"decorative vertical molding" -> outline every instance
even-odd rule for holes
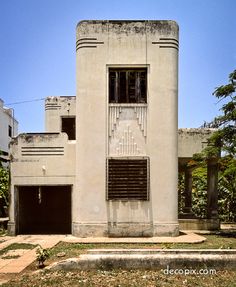
[[[138,104],[136,105],[132,105],[126,104],[128,105],[124,105],[120,104],[122,105],[110,105],[109,108],[109,136],[111,137],[117,126],[119,117],[120,117],[120,113],[122,112],[122,108],[133,108],[135,113],[136,113],[136,117],[141,131],[142,131],[144,137],[148,136],[147,135],[147,106]]]
[[[133,156],[142,155],[146,154],[145,150],[146,150],[147,124],[147,104],[121,104],[109,104],[108,115],[108,138],[109,142],[108,151],[109,155],[118,156]]]
[[[126,130],[124,130],[122,138],[120,139],[117,147],[116,150],[118,156],[131,155],[139,155],[140,153],[140,149],[139,149],[137,144],[135,141],[133,134],[133,132],[131,131],[129,126],[128,125]]]
[[[134,110],[136,114],[136,116],[138,123],[139,126],[141,131],[142,131],[144,137],[148,136],[147,135],[147,127],[146,123],[147,119],[147,107],[145,106],[139,106],[141,107],[136,106],[135,108],[134,106]]]
[[[117,126],[119,117],[121,112],[122,112],[122,110],[121,106],[110,106],[109,109],[109,136],[111,137],[115,130]]]

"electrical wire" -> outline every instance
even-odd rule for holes
[[[15,105],[20,104],[33,102],[45,100],[45,98],[38,98],[40,99],[28,100],[17,102],[4,104],[7,106]]]

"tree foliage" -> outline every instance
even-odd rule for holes
[[[220,101],[218,102],[224,101],[224,102],[221,108],[222,114],[214,118],[208,125],[209,127],[218,129],[213,135],[210,140],[212,145],[215,146],[220,147],[222,151],[225,155],[229,155],[235,159],[236,153],[236,69],[229,75],[229,83],[225,85],[222,85],[216,88],[213,94]]]
[[[192,209],[194,214],[199,218],[206,218],[207,214],[207,175],[206,166],[204,163],[204,165],[197,168],[193,171],[193,178],[192,199]]]
[[[219,213],[222,220],[227,221],[236,221],[236,150],[236,69],[229,76],[229,83],[225,85],[222,85],[216,88],[213,94],[218,100],[224,102],[221,108],[222,114],[216,117],[210,124],[212,128],[217,128],[217,131],[213,135],[210,140],[215,147],[220,147],[222,156],[219,161],[219,181],[218,185],[219,197]]]
[[[218,189],[219,194],[218,198],[219,216],[222,221],[236,221],[236,144],[236,69],[229,76],[229,81],[226,85],[222,85],[216,88],[213,94],[221,103],[223,102],[221,109],[222,114],[216,117],[209,123],[203,126],[217,129],[209,139],[208,147],[204,149],[202,153],[194,156],[195,161],[203,163],[207,158],[218,157],[219,174]],[[197,213],[198,208],[204,200],[206,200],[205,191],[205,187],[201,188],[201,184],[206,180],[204,176],[197,178],[198,191],[195,195],[193,191],[193,210]],[[200,197],[200,202],[195,201],[196,195],[197,193]],[[200,212],[201,213],[196,215],[204,216],[204,212]]]
[[[218,158],[219,175],[218,186],[218,197],[219,217],[221,221],[236,222],[236,141],[236,69],[229,76],[229,80],[226,85],[222,85],[216,88],[213,94],[218,100],[218,103],[223,103],[220,109],[221,115],[215,117],[210,123],[204,124],[204,127],[212,128],[216,129],[210,138],[207,147],[199,154],[195,154],[193,160],[189,162],[189,166],[199,165],[200,167],[193,172],[193,190],[192,194],[193,208],[195,215],[201,218],[206,217],[207,191],[206,162],[208,158]],[[179,184],[180,192],[183,187],[180,177]]]
[[[6,211],[7,206],[8,208],[9,202],[9,171],[8,169],[3,167],[1,161],[0,162],[0,216],[4,216],[3,217],[7,216]]]
[[[236,159],[230,155],[229,155],[222,157],[219,162],[219,173],[218,190],[219,194],[218,198],[218,202],[220,218],[223,221],[232,222],[236,222],[236,211],[235,213],[236,207]]]

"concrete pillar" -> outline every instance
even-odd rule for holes
[[[10,189],[11,199],[9,209],[9,213],[8,230],[8,235],[13,236],[17,235],[17,220],[18,220],[16,216],[17,216],[16,212],[16,205],[18,204],[19,200],[19,196],[17,187],[14,186],[14,184],[11,184],[11,191]]]
[[[210,219],[217,219],[218,217],[218,186],[217,188],[218,182],[218,159],[209,159],[207,165],[207,212],[207,218]]]

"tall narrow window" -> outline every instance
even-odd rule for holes
[[[62,120],[61,131],[67,133],[69,141],[70,140],[75,140],[76,138],[75,120],[75,117],[62,117]]]
[[[133,69],[109,68],[109,103],[147,103],[147,68],[139,69]]]
[[[11,137],[12,137],[12,128],[9,124],[8,129],[8,136]]]

